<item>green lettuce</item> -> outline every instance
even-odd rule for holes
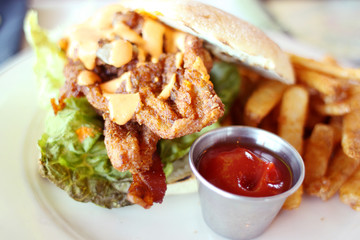
[[[51,115],[47,118],[46,123],[45,131],[38,143],[41,150],[40,167],[40,173],[66,192],[73,198],[78,201],[85,202],[93,202],[98,205],[108,208],[119,207],[129,205],[126,196],[128,188],[132,182],[132,178],[130,172],[121,172],[113,168],[107,154],[104,142],[102,117],[98,115],[85,98],[70,98],[65,100],[66,107],[56,115]],[[85,129],[89,133],[84,136],[81,133],[81,129]]]
[[[216,128],[220,127],[220,125],[217,121],[216,123],[204,128],[199,132],[195,133],[171,140],[165,139],[160,140],[158,144],[158,148],[160,153],[160,157],[162,161],[165,165],[164,170],[166,176],[169,176],[173,171],[173,166],[172,164],[174,161],[183,157],[188,153],[193,142],[199,137],[203,134],[207,132]]]
[[[225,106],[225,111],[224,116],[229,113],[229,111],[233,102],[239,93],[240,87],[240,76],[235,65],[223,62],[215,62],[213,67],[210,73],[210,78],[214,86],[215,91]],[[219,122],[217,122],[214,124],[204,128],[200,132],[191,134],[183,137],[171,140],[167,140],[163,139],[159,141],[158,147],[160,154],[161,159],[165,166],[164,171],[167,177],[174,171],[172,162],[183,157],[188,153],[193,142],[199,137],[203,134],[209,131],[221,126]]]
[[[65,53],[61,50],[57,44],[50,39],[47,32],[38,25],[38,17],[36,12],[32,10],[27,12],[24,23],[24,30],[26,39],[33,49],[36,56],[36,60],[34,68],[39,90],[39,102],[42,107],[50,107],[50,98],[57,98],[59,93],[59,88],[64,84],[65,80],[63,73],[63,69],[66,62],[66,58]]]
[[[224,62],[216,62],[213,67],[210,73],[210,78],[214,86],[215,91],[225,106],[225,111],[224,116],[226,116],[230,111],[232,105],[239,93],[240,87],[241,79],[236,66],[232,64]]]

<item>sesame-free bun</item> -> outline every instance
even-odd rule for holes
[[[191,34],[205,40],[212,53],[223,60],[234,62],[240,62],[246,65],[254,68],[266,76],[290,84],[294,83],[294,73],[287,54],[281,50],[279,46],[266,36],[262,31],[250,24],[232,15],[214,7],[199,2],[187,0],[125,0],[120,2],[123,6],[132,10],[144,11],[155,16],[164,23],[174,28]]]

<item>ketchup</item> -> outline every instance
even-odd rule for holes
[[[286,191],[291,187],[292,179],[289,167],[279,158],[260,148],[248,147],[244,148],[236,144],[219,144],[207,149],[200,157],[198,168],[200,174],[208,181],[217,187],[231,193],[244,196],[257,197],[263,197],[276,195]]]

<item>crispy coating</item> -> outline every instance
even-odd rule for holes
[[[121,126],[113,122],[109,118],[105,117],[105,128],[104,132],[105,140],[105,145],[112,164],[117,170],[122,171],[128,170],[133,173],[148,171],[152,165],[152,156],[156,150],[156,145],[159,139],[157,135],[152,132],[144,125],[140,126],[135,122],[131,121],[126,124]]]
[[[139,91],[144,93],[143,107],[136,113],[136,120],[141,124],[147,125],[150,129],[162,138],[171,139],[179,137],[199,131],[204,127],[216,122],[223,114],[224,110],[224,106],[219,98],[214,91],[213,86],[209,79],[196,69],[192,67],[199,56],[206,69],[212,67],[212,61],[210,55],[202,46],[202,41],[195,37],[188,35],[185,40],[184,69],[176,69],[169,67],[169,62],[174,61],[174,56],[170,55],[165,62],[164,72],[166,79],[176,73],[177,81],[174,88],[171,92],[170,98],[165,101],[159,99],[152,95],[147,87],[145,91]],[[158,102],[162,101],[162,105]]]

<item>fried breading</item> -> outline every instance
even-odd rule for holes
[[[140,126],[135,122],[131,121],[126,124],[121,126],[113,122],[107,117],[105,117],[105,127],[104,131],[105,141],[105,145],[112,164],[117,170],[122,171],[128,170],[133,173],[143,172],[149,170],[152,165],[152,156],[156,150],[156,145],[159,139],[159,137],[148,129],[145,125]]]

